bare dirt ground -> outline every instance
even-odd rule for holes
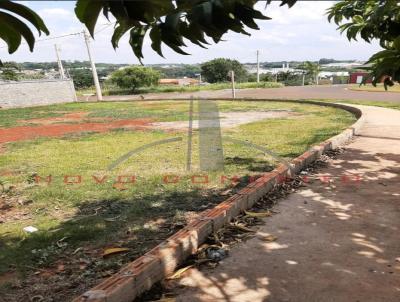
[[[91,118],[85,117],[90,113],[82,112],[76,112],[74,113],[68,113],[61,117],[24,120],[18,121],[23,124],[27,123],[35,125],[29,125],[6,128],[0,128],[0,146],[5,143],[31,139],[42,137],[58,137],[73,133],[90,132],[97,132],[101,133],[120,128],[137,129],[145,129],[145,126],[149,125],[154,120],[148,118],[116,120],[104,118]]]
[[[108,118],[87,118],[88,112],[75,112],[66,114],[61,117],[43,118],[18,121],[19,123],[26,124],[34,124],[7,128],[0,128],[0,145],[9,142],[19,141],[43,137],[60,137],[68,134],[86,132],[96,132],[101,133],[120,128],[140,130],[151,129],[167,129],[172,130],[187,129],[188,125],[188,121],[168,122],[154,122],[154,120],[147,118],[133,119],[115,120]],[[295,112],[274,110],[265,112],[232,112],[220,113],[221,123],[221,127],[226,128],[233,127],[265,119],[276,118],[281,118],[296,115]],[[194,121],[193,128],[198,128],[198,121]],[[202,124],[207,126],[207,122]]]
[[[113,120],[110,118],[103,118],[105,117],[97,118],[89,117],[87,116],[91,113],[89,112],[74,112],[70,113],[65,113],[62,117],[42,118],[33,119],[25,120],[21,120],[18,122],[23,123],[33,124],[46,125],[60,123],[78,123],[84,121],[89,122],[99,122],[107,120]]]
[[[222,112],[219,114],[220,122],[220,126],[223,128],[230,128],[238,126],[244,124],[255,122],[266,119],[282,118],[299,115],[293,112],[285,110],[274,110],[272,111],[258,111],[236,112]],[[159,129],[179,130],[188,129],[188,121],[179,121],[177,122],[163,122],[151,123],[151,127]],[[208,120],[202,120],[202,127],[213,127],[214,124],[212,119]],[[199,129],[199,120],[193,120],[193,129]],[[218,118],[217,116],[210,118]]]
[[[316,175],[310,175],[310,182],[306,187],[291,195],[274,209],[280,213],[265,219],[265,224],[258,231],[256,235],[271,234],[279,238],[273,242],[265,242],[255,237],[233,248],[229,256],[215,270],[203,270],[191,269],[179,283],[186,288],[178,290],[177,301],[236,301],[245,302],[278,301],[315,302],[326,301],[345,302],[349,301],[394,302],[400,300],[400,191],[399,187],[400,175],[400,111],[381,108],[360,106],[364,110],[367,120],[359,136],[345,148],[345,152],[332,161]]]

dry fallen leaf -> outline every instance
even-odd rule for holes
[[[267,235],[265,236],[258,236],[257,238],[260,240],[268,242],[272,242],[277,240],[279,238],[273,235]]]
[[[172,297],[165,297],[167,298],[162,298],[159,300],[156,301],[158,302],[173,302],[177,301],[176,298]]]
[[[236,228],[242,231],[246,232],[250,232],[254,233],[257,231],[247,228],[247,227],[236,224],[231,224],[230,223],[231,227]]]
[[[65,269],[65,265],[61,263],[57,265],[57,272],[63,272]]]
[[[83,248],[82,247],[78,247],[72,254],[73,255],[77,254],[79,251],[83,250]]]
[[[225,196],[230,194],[232,191],[232,189],[228,189],[220,193],[221,196]]]
[[[256,212],[244,211],[247,216],[253,217],[257,217],[259,218],[272,216],[272,213],[270,211],[264,212]]]
[[[122,191],[127,190],[126,186],[124,185],[126,184],[120,183],[114,183],[112,187],[115,189],[120,190],[118,191]]]
[[[127,248],[109,248],[104,251],[102,256],[105,257],[107,257],[115,254],[127,252],[130,250]]]
[[[190,265],[188,266],[187,266],[178,270],[172,275],[168,277],[167,276],[167,280],[179,279],[183,273],[194,266],[195,265]]]
[[[118,216],[110,218],[104,218],[105,221],[109,222],[113,222],[117,221],[120,217],[122,215],[118,215]]]

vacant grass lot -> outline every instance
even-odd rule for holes
[[[227,82],[225,83],[219,83],[204,85],[179,86],[175,85],[163,85],[148,87],[139,88],[137,91],[133,92],[134,91],[119,88],[113,85],[108,85],[106,84],[102,86],[103,95],[123,95],[136,94],[155,93],[178,92],[192,92],[204,90],[216,90],[227,89],[231,88],[231,83]],[[283,87],[285,84],[274,82],[262,82],[258,83],[254,82],[246,82],[242,83],[236,83],[236,89],[261,88],[276,88]],[[92,93],[95,94],[95,86],[90,88],[77,90],[77,94],[80,95]]]
[[[382,92],[384,92],[386,91],[383,85],[384,84],[377,84],[377,86],[376,87],[371,84],[366,84],[368,85],[361,85],[363,86],[357,85],[353,85],[349,87],[349,89],[359,91]],[[390,87],[388,85],[388,92],[400,92],[400,85],[396,84],[394,86]]]
[[[104,133],[84,132],[66,134],[61,137],[44,137],[5,144],[0,155],[0,179],[3,189],[0,199],[2,210],[0,218],[0,274],[14,274],[0,285],[20,298],[27,294],[38,293],[45,296],[68,297],[89,287],[100,279],[113,273],[123,264],[136,258],[181,227],[197,212],[204,210],[225,199],[234,192],[231,181],[221,181],[221,177],[239,177],[242,183],[248,177],[273,169],[277,162],[264,154],[245,145],[223,140],[225,167],[223,172],[204,173],[198,172],[198,138],[196,130],[193,137],[193,172],[185,172],[187,143],[186,131],[159,130],[151,128],[135,129],[116,128]],[[342,110],[312,105],[282,102],[220,101],[218,105],[221,112],[288,111],[289,116],[285,118],[273,118],[222,129],[222,137],[238,139],[264,147],[289,160],[304,152],[307,148],[340,132],[356,120],[352,115]],[[150,119],[154,121],[184,121],[188,119],[189,101],[147,101],[130,103],[80,103],[21,109],[0,110],[0,128],[9,130],[19,125],[39,127],[37,118],[57,124],[96,122],[109,123],[116,120],[133,119]],[[178,141],[154,147],[133,156],[111,171],[106,168],[123,154],[147,144],[168,138],[182,138]],[[103,260],[102,253],[106,247],[127,247],[129,252]],[[72,113],[85,113],[81,120],[63,120],[57,119]],[[25,281],[23,289],[15,289],[14,277]],[[29,234],[22,229],[28,226],[35,226],[39,231]],[[204,175],[208,176],[208,183],[193,183],[192,176],[203,175],[194,182],[204,182]],[[54,294],[54,284],[59,290]]]
[[[369,106],[373,106],[386,108],[400,110],[400,104],[399,102],[383,101],[357,100],[348,100],[328,99],[319,99],[316,101],[331,103],[338,103],[351,104]]]

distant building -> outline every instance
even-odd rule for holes
[[[332,67],[349,69],[356,68],[364,66],[365,62],[363,61],[356,61],[354,62],[340,62],[325,64],[321,65],[323,68]]]
[[[347,77],[349,76],[349,72],[345,71],[332,72],[326,71],[321,71],[318,76],[321,78],[330,78],[335,76],[340,77],[340,76]]]
[[[198,79],[188,78],[170,79],[166,78],[168,79],[160,79],[159,82],[160,85],[171,85],[184,86],[197,85],[199,84],[199,80]]]
[[[365,82],[366,83],[372,83],[372,78],[371,78],[369,73],[365,72],[352,72],[351,74],[350,72],[349,83],[350,84],[359,84],[363,83],[364,80]]]
[[[290,67],[289,63],[282,63],[282,67],[268,68],[264,68],[260,67],[259,69],[259,73],[262,74],[274,74],[274,75],[279,73],[286,72],[301,74],[302,72],[303,71],[293,68]],[[248,72],[248,73],[253,74],[257,72],[257,66],[254,64],[246,64],[245,67]]]

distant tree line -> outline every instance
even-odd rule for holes
[[[160,72],[163,78],[182,78],[184,77],[195,78],[201,73],[201,69],[199,65],[195,64],[197,65],[181,64],[183,65],[175,65],[168,67],[156,66],[152,66],[154,69]]]
[[[257,78],[255,73],[249,73],[243,64],[236,60],[224,58],[219,58],[199,64],[175,64],[167,65],[157,64],[139,68],[135,65],[129,66],[125,64],[97,63],[96,66],[100,81],[105,83],[105,85],[134,91],[141,87],[152,86],[158,85],[158,78],[181,78],[185,77],[196,78],[201,74],[204,82],[214,83],[218,83],[230,81],[230,72],[232,69],[235,73],[235,80],[238,82],[256,82]],[[57,70],[58,66],[56,62],[25,62],[21,63],[9,62],[5,63],[1,70],[0,78],[4,80],[16,80],[38,78],[43,78],[46,72],[53,70]],[[64,67],[68,75],[72,78],[77,89],[83,89],[93,87],[93,80],[92,73],[89,61],[62,61]],[[287,85],[301,85],[301,78],[297,73],[293,73],[286,71],[281,71],[277,75],[266,73],[260,75],[260,80],[264,82],[281,82]],[[324,64],[343,62],[338,60],[322,58],[318,61],[308,62],[305,68],[305,63],[297,61],[289,62],[291,68],[302,69],[309,77],[306,83],[315,83],[316,71],[311,71],[312,67],[320,66],[321,62]],[[262,67],[273,68],[281,68],[285,62],[275,62],[261,63]],[[21,70],[40,70],[34,75],[24,76]],[[336,71],[343,70],[343,68],[332,67],[323,70]],[[142,82],[137,79],[143,77]],[[149,81],[149,73],[152,80]]]

